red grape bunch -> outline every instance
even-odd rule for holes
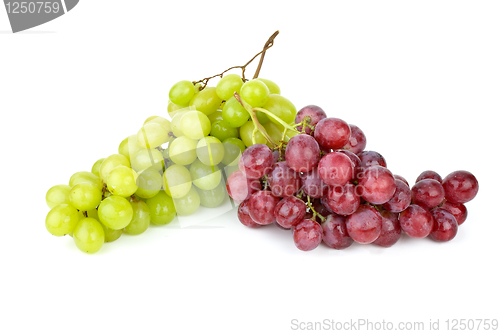
[[[340,250],[348,247],[355,241],[362,244],[372,243],[384,247],[390,247],[398,241],[402,232],[413,238],[429,237],[436,241],[451,241],[468,215],[464,204],[474,198],[478,191],[478,180],[469,172],[460,170],[452,173],[443,179],[434,171],[425,171],[417,179],[412,189],[406,180],[390,171],[383,156],[376,151],[365,151],[366,137],[361,129],[338,118],[329,118],[319,106],[310,105],[303,108],[297,113],[295,121],[299,133],[273,151],[265,144],[254,144],[244,151],[239,160],[239,170],[229,176],[226,187],[231,198],[239,205],[237,214],[241,223],[252,228],[274,224],[293,233],[293,240],[298,249],[308,251],[317,248],[322,241],[329,247]]]

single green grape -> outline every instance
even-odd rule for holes
[[[226,180],[233,172],[240,170],[238,164],[232,166],[228,166],[224,167],[224,172],[226,176]]]
[[[164,225],[169,223],[175,218],[176,214],[176,209],[173,201],[171,197],[167,195],[165,191],[160,191],[157,195],[153,197],[146,200],[147,207],[149,208],[150,216],[150,220],[151,224],[156,225]]]
[[[155,169],[159,171],[163,169],[164,163],[164,159],[162,153],[156,149],[141,148],[131,159],[131,164],[132,168],[136,171],[141,171],[146,169],[151,168]]]
[[[208,136],[203,138],[198,142],[196,150],[197,156],[198,158],[203,164],[211,166],[218,165],[222,160],[224,156],[224,148],[220,140],[212,136]]]
[[[163,184],[163,178],[159,171],[153,168],[149,168],[138,173],[138,178],[137,176],[136,183],[138,188],[135,193],[138,197],[146,199],[153,197],[160,191]]]
[[[252,134],[255,127],[252,121],[249,121],[240,127],[240,137],[244,144],[248,147],[252,145],[253,145],[252,138]],[[266,138],[259,132],[261,131],[257,131],[255,135],[255,143],[257,143],[266,144],[267,142]]]
[[[216,87],[216,92],[219,97],[223,100],[227,100],[233,96],[234,92],[240,93],[240,90],[243,84],[243,80],[239,75],[235,74],[230,74],[223,77],[218,83]]]
[[[132,201],[130,202],[134,212],[132,220],[129,224],[125,227],[124,232],[131,235],[137,235],[141,234],[147,230],[150,224],[151,219],[150,210],[147,204],[144,201],[140,200],[138,201]]]
[[[76,208],[69,204],[59,204],[51,209],[47,215],[45,222],[46,228],[48,232],[55,236],[63,236],[72,233],[81,217],[81,215]]]
[[[266,84],[261,81],[255,79],[245,82],[241,88],[240,92],[240,96],[249,104],[253,107],[263,107],[266,103],[268,101],[270,92]]]
[[[167,168],[164,173],[165,192],[173,198],[177,198],[184,197],[189,191],[192,185],[191,175],[188,169],[184,166],[175,164]]]
[[[209,115],[217,111],[222,101],[222,99],[217,95],[215,87],[206,87],[201,91],[194,96],[189,103],[189,105],[195,107],[196,110],[201,112],[206,115]]]
[[[177,112],[184,108],[181,106],[179,106],[175,104],[171,101],[169,100],[167,108],[168,113],[171,118],[173,118]]]
[[[116,230],[115,229],[111,229],[107,227],[103,224],[101,224],[101,226],[103,230],[105,238],[104,242],[112,242],[118,239],[123,233],[124,229],[120,229]]]
[[[247,110],[238,102],[234,96],[227,100],[222,110],[222,116],[229,126],[236,128],[238,128],[245,124],[248,120],[250,116]]]
[[[246,148],[244,143],[238,138],[229,138],[225,139],[222,143],[224,147],[224,157],[221,162],[225,165],[231,166],[233,165],[237,165],[239,161],[240,156]]]
[[[102,163],[105,159],[106,158],[102,158],[98,160],[97,160],[92,167],[91,172],[93,174],[98,177],[100,176],[99,174],[99,170]]]
[[[183,80],[178,82],[172,86],[169,92],[169,99],[175,104],[181,106],[187,106],[190,101],[193,97],[195,93],[195,88],[192,82],[185,80]]]
[[[107,186],[110,192],[114,195],[124,197],[128,197],[132,195],[137,191],[138,187],[136,184],[137,174],[132,168],[124,166],[118,166],[112,170],[108,176]]]
[[[125,156],[121,154],[114,154],[109,156],[105,159],[101,165],[99,173],[101,178],[104,183],[107,183],[107,178],[109,174],[115,167],[122,166],[130,167],[130,160]]]
[[[162,125],[157,123],[149,122],[140,129],[137,134],[137,139],[140,146],[146,148],[155,148],[160,146],[168,141],[169,135],[169,131]]]
[[[192,163],[196,160],[197,155],[196,154],[196,149],[198,141],[190,138],[186,136],[182,136],[177,138],[170,144],[168,149],[169,153],[169,158],[176,164],[184,165],[188,165]]]
[[[69,204],[69,195],[71,188],[67,185],[57,185],[52,187],[47,191],[46,196],[46,202],[49,208],[51,209],[60,204]]]
[[[274,82],[270,80],[261,78],[259,78],[255,79],[262,82],[268,87],[270,94],[281,94],[281,91],[279,86]]]
[[[263,108],[269,111],[275,115],[287,124],[294,123],[297,111],[293,103],[284,97],[280,95],[274,94],[270,94],[267,102]],[[269,117],[270,121],[276,124],[281,124],[273,118]]]
[[[121,142],[119,146],[118,153],[125,156],[130,160],[133,155],[140,149],[142,148],[139,144],[137,140],[137,135],[135,134],[126,138]]]
[[[181,120],[184,115],[191,110],[179,110],[172,119],[171,124],[172,131],[175,137],[180,137],[184,135],[181,129]]]
[[[209,115],[208,116],[209,119],[211,123],[213,123],[219,120],[221,120],[223,119],[222,114],[222,109],[219,109],[213,113]]]
[[[255,112],[256,116],[260,124],[265,124],[269,122],[269,120],[268,116],[264,113],[258,110],[256,111]]]
[[[200,203],[203,207],[213,208],[217,207],[222,204],[227,195],[226,188],[223,182],[221,182],[213,189],[209,190],[205,190],[198,188],[197,189],[200,199]]]
[[[77,209],[81,211],[85,211],[89,210],[94,209],[99,205],[102,199],[102,188],[99,187],[92,183],[81,182],[72,187],[69,196],[70,204]]]
[[[103,184],[99,177],[95,176],[93,173],[85,171],[81,171],[81,172],[74,173],[71,177],[69,181],[69,187],[71,188],[77,184],[80,183],[85,182],[89,182],[94,184],[102,188]]]
[[[274,142],[279,143],[281,140],[283,136],[283,133],[274,123],[270,122],[263,125],[263,126],[267,133],[274,141]],[[269,142],[265,143],[270,147],[272,148],[272,146]]]
[[[211,127],[210,121],[206,115],[199,111],[194,110],[190,111],[183,115],[180,122],[181,130],[183,134],[192,139],[200,139],[206,136],[210,133]]]
[[[125,198],[118,196],[113,195],[104,199],[99,206],[98,213],[99,221],[103,224],[109,228],[114,229],[122,229],[128,225],[132,219],[133,215],[133,210],[131,205]]]
[[[156,123],[162,125],[169,134],[172,131],[171,126],[171,122],[167,119],[163,117],[159,116],[149,116],[145,121],[143,125],[145,125],[151,123]]]
[[[192,163],[189,169],[191,175],[192,181],[194,185],[201,189],[208,190],[215,188],[220,182],[222,177],[222,174],[218,166],[207,166],[197,159],[196,161]]]
[[[238,129],[230,126],[229,125],[226,121],[222,120],[218,120],[218,121],[212,123],[210,134],[212,136],[217,138],[221,141],[223,141],[228,138],[233,137],[238,137]]]
[[[104,243],[105,239],[105,234],[101,224],[96,220],[92,218],[84,218],[78,222],[74,230],[73,239],[77,247],[82,251],[88,253],[95,253],[101,249]]]
[[[191,187],[189,191],[184,197],[178,198],[173,199],[176,210],[179,216],[185,216],[190,215],[197,211],[200,205],[200,197],[195,187]]]

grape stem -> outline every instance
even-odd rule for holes
[[[279,30],[269,37],[269,38],[264,46],[263,50],[258,53],[249,60],[246,64],[237,66],[233,66],[220,73],[203,79],[198,81],[193,81],[194,86],[199,83],[203,84],[199,88],[200,91],[204,89],[207,85],[210,79],[218,77],[222,78],[225,73],[233,69],[241,68],[242,72],[242,78],[243,82],[249,81],[245,77],[245,73],[246,67],[256,59],[260,55],[261,57],[256,71],[253,78],[257,78],[260,72],[263,63],[265,52],[274,45],[274,40],[279,33]]]
[[[316,216],[320,218],[323,223],[326,219],[326,218],[317,212],[313,207],[310,200],[310,196],[308,194],[307,198],[307,202],[306,204],[313,213],[312,221],[313,220],[315,220]]]
[[[295,128],[287,124],[282,120],[278,117],[269,111],[265,109],[261,108],[253,108],[253,111],[260,111],[270,117],[274,119],[281,124],[284,128],[297,133],[297,134],[301,133],[299,131],[295,130]],[[286,131],[285,132],[286,134]]]

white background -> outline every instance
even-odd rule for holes
[[[429,320],[441,319],[440,330],[445,330],[445,319],[499,318],[498,240],[500,232],[497,201],[498,123],[500,80],[500,3],[496,1],[167,1],[82,1],[68,15],[23,33],[11,34],[6,12],[0,8],[0,96],[2,159],[0,266],[0,333],[107,333],[292,333],[291,320],[308,321],[367,319],[371,321],[423,321],[427,329]],[[67,182],[74,171],[89,170],[95,160],[117,152],[120,141],[137,130],[149,115],[166,115],[169,86],[180,80],[198,80],[234,65],[242,65],[262,48],[265,41],[277,28],[281,32],[268,53],[260,76],[278,82],[284,95],[298,107],[316,103],[329,114],[362,128],[369,139],[367,148],[383,153],[391,170],[413,182],[421,171],[432,168],[443,176],[459,168],[473,172],[481,183],[478,196],[467,205],[469,216],[454,240],[446,244],[404,238],[390,249],[358,244],[339,252],[322,245],[310,253],[296,250],[290,232],[273,227],[250,230],[237,221],[235,209],[207,221],[207,209],[194,215],[188,223],[152,228],[139,237],[123,237],[92,256],[79,252],[70,237],[55,238],[45,230],[45,192],[53,185]]]

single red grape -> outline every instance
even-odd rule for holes
[[[464,204],[458,203],[449,202],[446,199],[440,207],[450,212],[454,216],[456,220],[458,225],[460,225],[464,223],[467,217],[468,213],[466,208]]]
[[[240,170],[234,172],[229,176],[227,180],[226,187],[228,193],[231,198],[238,204],[245,200],[249,199],[252,194],[261,189],[261,185],[258,179],[247,179]]]
[[[290,168],[298,172],[306,172],[310,171],[317,166],[320,159],[320,152],[319,145],[313,137],[305,134],[299,134],[292,137],[288,143],[285,150],[285,158]]]
[[[383,156],[379,153],[374,151],[364,151],[358,154],[358,156],[361,161],[361,167],[366,170],[368,168],[375,165],[379,165],[383,167],[387,167],[387,165],[386,161]]]
[[[409,184],[407,180],[403,177],[399,175],[394,174],[394,178],[397,179],[401,180],[402,181],[407,185],[409,186]]]
[[[262,144],[256,144],[249,147],[244,151],[240,157],[239,164],[239,168],[247,178],[252,179],[258,179],[268,173],[273,163],[274,159],[273,153],[271,151],[266,145]]]
[[[390,200],[383,204],[384,209],[391,212],[398,213],[405,210],[411,203],[411,191],[408,185],[399,179],[395,179],[396,190],[393,196]]]
[[[449,212],[441,207],[430,210],[434,220],[434,225],[432,230],[430,234],[430,238],[436,241],[443,241],[443,242],[452,240],[456,235],[458,231],[458,224],[454,216]]]
[[[351,135],[351,130],[348,124],[344,121],[340,119],[336,118],[324,118],[317,123],[314,130],[314,137],[318,142],[318,144],[326,148],[331,149],[339,149],[344,147],[348,142]]]
[[[274,216],[275,214],[277,224],[284,228],[288,229],[296,225],[302,221],[306,213],[307,206],[303,201],[293,196],[282,199],[276,206],[274,210]]]
[[[321,224],[323,231],[322,241],[329,247],[339,250],[344,249],[348,247],[353,243],[353,239],[349,235],[347,231],[346,222],[346,217],[335,214],[331,214],[326,217],[326,220]]]
[[[354,153],[354,154],[358,154],[360,153],[365,149],[367,141],[365,135],[361,129],[355,125],[351,124],[349,124],[351,131],[351,135],[347,143],[344,147],[344,149],[348,150]]]
[[[415,182],[416,183],[417,183],[422,180],[427,179],[433,179],[439,182],[440,184],[442,181],[442,180],[441,176],[437,173],[433,171],[429,170],[422,172],[417,178]]]
[[[429,211],[424,208],[420,206],[415,204],[411,204],[407,209],[400,213],[399,217],[399,221],[402,229],[407,235],[413,238],[423,238],[429,235],[433,227],[434,223],[433,217]]]
[[[424,179],[419,181],[411,188],[411,192],[412,202],[421,206],[427,209],[431,209],[437,206],[443,202],[445,194],[443,187],[440,182],[433,179]]]
[[[252,219],[257,223],[263,225],[267,225],[273,223],[276,219],[275,220],[274,210],[280,200],[280,199],[272,195],[271,191],[258,191],[250,196],[249,201],[249,214]]]
[[[308,172],[301,175],[301,188],[304,192],[304,193],[312,198],[320,198],[326,194],[327,186],[320,177],[318,169],[314,167],[314,169]]]
[[[360,204],[361,199],[356,192],[356,187],[353,183],[348,183],[343,186],[331,186],[328,188],[327,197],[326,197],[329,208],[335,213],[339,215],[350,215],[354,213],[358,208]]]
[[[353,174],[352,178],[353,180],[357,180],[358,176],[362,175],[363,170],[361,167],[361,161],[359,157],[357,155],[350,151],[343,149],[342,150],[338,150],[335,152],[340,152],[348,156],[353,164]]]
[[[318,166],[319,174],[322,180],[328,185],[339,185],[343,186],[352,179],[353,173],[353,165],[351,161],[348,156],[342,153],[338,152],[333,152],[324,156],[320,161]]]
[[[309,122],[307,123],[311,126],[314,126],[322,119],[326,118],[327,116],[323,109],[317,106],[313,105],[309,105],[304,107],[298,111],[295,120],[295,124],[300,124],[304,118],[309,117]],[[310,127],[306,126],[305,133],[310,135],[312,131]],[[302,132],[302,126],[298,126],[296,131]]]
[[[267,179],[269,183],[270,189],[273,195],[277,197],[286,197],[294,195],[299,189],[301,184],[300,174],[289,167],[286,161],[281,161],[273,165],[272,169],[269,173]]]
[[[246,200],[241,203],[240,203],[238,207],[237,214],[239,221],[244,225],[248,227],[255,228],[262,226],[263,225],[258,224],[250,217],[249,212],[248,204],[248,200]]]
[[[358,211],[347,217],[346,222],[347,230],[350,237],[355,241],[362,244],[367,244],[376,240],[380,235],[382,227],[382,217],[378,211],[372,206],[363,204],[359,206]]]
[[[318,247],[322,240],[323,233],[322,228],[320,224],[312,220],[308,219],[304,219],[297,225],[295,227],[293,231],[293,236],[294,242],[297,248],[303,251],[309,251],[314,249]]]
[[[465,203],[473,199],[477,195],[479,187],[478,182],[474,175],[467,171],[459,170],[461,171],[456,171],[446,176],[442,183],[445,193],[445,198],[449,201],[455,203]]]
[[[401,229],[397,213],[390,212],[385,210],[381,210],[380,213],[382,217],[382,227],[380,236],[372,243],[382,247],[390,247],[396,243],[400,238],[401,233]]]
[[[374,166],[370,167],[363,173],[363,177],[359,179],[358,188],[359,194],[367,201],[373,204],[383,204],[390,200],[394,196],[396,189],[396,185],[395,180],[391,172],[386,168],[375,164]]]

